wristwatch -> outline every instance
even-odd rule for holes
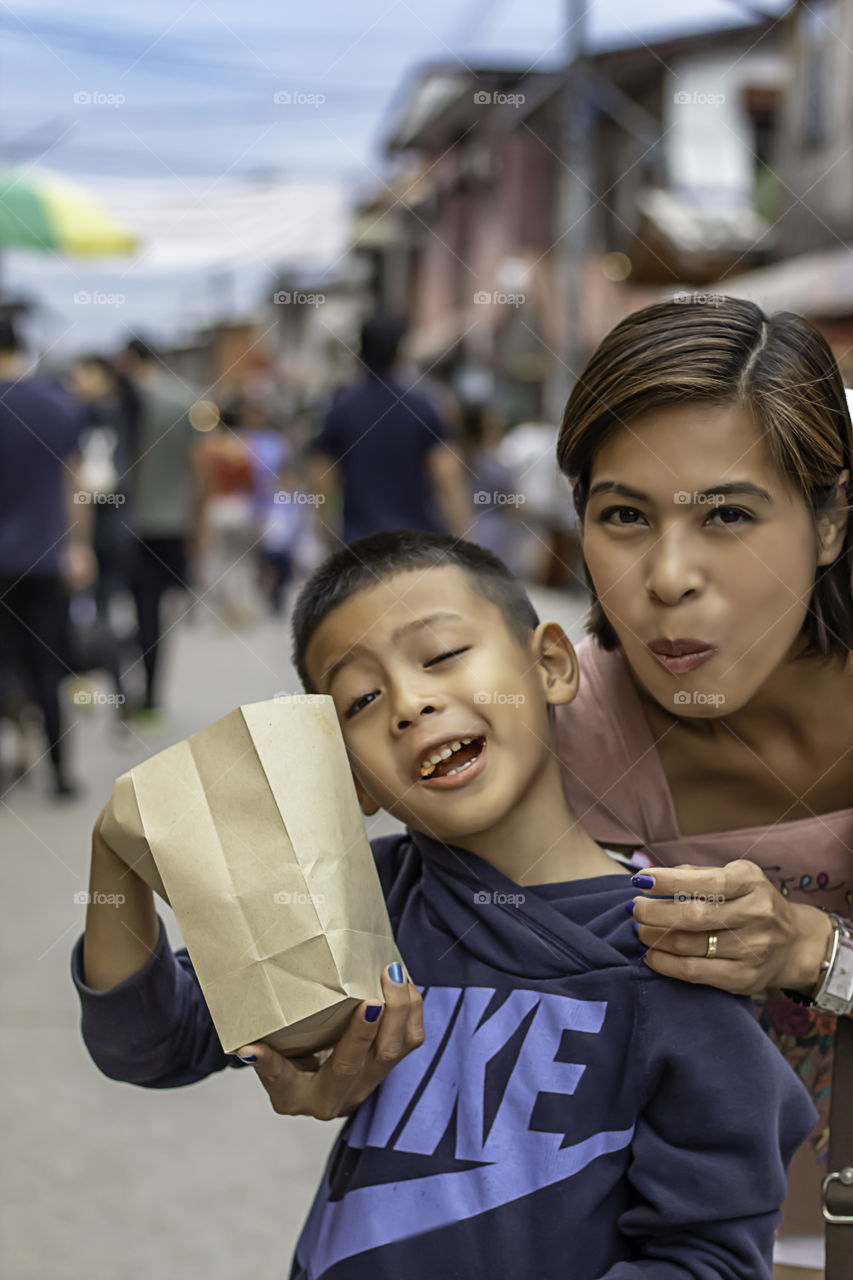
[[[848,1016],[853,1014],[853,921],[829,912],[834,928],[828,952],[821,966],[821,977],[817,988],[810,997],[791,990],[785,990],[784,994],[798,1003],[815,1010],[836,1016]]]

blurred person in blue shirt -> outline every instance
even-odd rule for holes
[[[12,320],[0,317],[0,664],[0,687],[20,687],[41,710],[55,795],[61,798],[75,794],[65,768],[63,727],[59,695],[60,680],[68,673],[68,590],[87,587],[94,580],[94,558],[91,547],[92,505],[78,483],[79,438],[86,422],[83,412],[67,391],[41,377],[24,375],[22,349]]]
[[[327,410],[320,433],[311,446],[312,463],[308,481],[323,501],[321,520],[328,527],[340,493],[342,500],[341,536],[345,544],[377,532],[399,529],[416,529],[464,536],[472,519],[464,469],[446,426],[428,395],[411,384],[398,366],[398,353],[406,329],[401,319],[378,313],[365,321],[361,334],[361,375],[352,385],[339,389]]]

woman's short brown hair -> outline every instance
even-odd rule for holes
[[[593,458],[612,433],[647,411],[691,401],[746,405],[764,435],[776,465],[797,485],[817,522],[820,514],[842,502],[848,509],[853,491],[853,429],[840,371],[826,340],[808,320],[793,312],[780,312],[767,316],[756,304],[731,297],[716,296],[708,300],[671,300],[632,313],[606,335],[579,376],[567,402],[558,443],[559,468],[570,478],[579,519],[584,520]],[[846,656],[853,648],[853,521],[848,523],[842,552],[817,574],[804,630],[810,654]],[[618,648],[618,637],[604,613],[587,571],[593,602],[588,627],[605,649]],[[849,481],[839,497],[837,476],[847,468]]]

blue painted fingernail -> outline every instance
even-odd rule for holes
[[[379,1017],[382,1009],[382,1005],[369,1005],[366,1009],[364,1015],[364,1020],[369,1023],[374,1023]]]
[[[628,915],[632,915],[634,911],[635,905],[635,900],[630,900],[623,904],[625,910]]]
[[[648,950],[648,947],[641,943],[639,945],[640,951],[642,956],[645,956]]]
[[[635,886],[642,889],[650,889],[654,887],[654,879],[650,876],[643,873],[638,873],[631,878],[631,883]]]
[[[633,930],[638,937],[639,934],[639,925],[637,921],[633,921],[632,926]]]
[[[246,1056],[245,1057],[238,1055],[241,1061],[245,1063],[252,1063],[258,1060],[256,1055]]]
[[[390,979],[396,984],[402,984],[404,981],[404,977],[402,967],[399,962],[394,962],[389,967],[388,971]]]

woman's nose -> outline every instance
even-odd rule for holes
[[[645,586],[649,594],[665,605],[676,605],[688,596],[700,593],[705,581],[705,575],[696,553],[696,548],[691,546],[689,542],[674,531],[662,537],[649,554]]]

